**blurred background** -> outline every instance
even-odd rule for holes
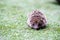
[[[0,0],[0,40],[60,40],[60,0]],[[27,20],[27,14],[34,10],[37,10],[35,9],[39,9],[42,13],[46,15],[47,21],[48,23],[46,28],[44,29],[38,30],[38,31],[30,28],[28,27],[26,22]]]

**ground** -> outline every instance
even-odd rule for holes
[[[60,4],[59,6],[56,2],[55,4],[55,0],[0,0],[0,40],[60,40]],[[47,21],[47,27],[45,29],[35,30],[28,27],[26,22],[27,20],[27,14],[32,11],[36,9],[40,9],[39,10],[46,15]]]

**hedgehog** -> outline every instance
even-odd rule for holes
[[[27,23],[30,28],[38,30],[41,29],[45,28],[47,23],[46,16],[38,10],[35,10],[29,14],[27,21]]]

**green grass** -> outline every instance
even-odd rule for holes
[[[0,0],[0,40],[60,40],[60,5],[59,5],[55,3],[54,4],[54,0]],[[32,11],[34,10],[37,9],[41,10],[41,12],[42,12],[46,15],[48,23],[47,26],[47,28],[39,30],[38,31],[30,28],[28,27],[26,22],[27,20],[27,14]]]

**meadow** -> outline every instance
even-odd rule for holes
[[[0,0],[0,40],[60,40],[60,5],[59,5],[54,1],[56,0]],[[48,24],[47,22],[47,27],[45,29],[35,30],[28,27],[26,21],[27,23],[27,14],[36,9],[40,9],[39,10],[46,15],[47,20]]]

